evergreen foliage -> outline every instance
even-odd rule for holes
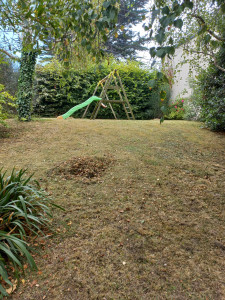
[[[201,115],[202,119],[210,129],[215,130],[225,130],[225,73],[219,69],[212,63],[207,70],[203,72],[199,77],[198,86],[201,91],[200,103],[201,109]],[[225,67],[225,47],[221,47],[217,57],[217,60],[224,69]]]
[[[92,67],[86,70],[76,71],[70,71],[67,82],[64,86],[60,85],[61,81],[61,76],[57,74],[57,70],[48,66],[42,67],[37,70],[35,87],[36,93],[36,99],[34,105],[34,113],[47,117],[62,115],[72,107],[83,102],[93,95],[94,90],[100,80],[106,76],[115,68],[118,70],[126,92],[129,101],[131,105],[136,119],[151,119],[161,117],[160,103],[161,97],[161,92],[165,91],[165,105],[167,104],[170,96],[170,88],[168,83],[164,82],[164,79],[158,80],[152,89],[150,82],[155,78],[156,72],[150,72],[141,68],[136,62],[129,62],[125,64],[121,63],[113,64],[109,66],[105,64],[98,68]],[[112,104],[118,118],[127,118],[122,106],[117,104]],[[111,110],[102,108],[97,116],[100,118],[113,118]],[[109,99],[119,100],[119,95],[114,91],[109,90]],[[81,117],[83,113],[83,109],[75,113],[72,117]],[[100,87],[96,94],[98,97],[101,91]],[[90,108],[90,112],[94,109],[94,103]]]
[[[28,52],[26,51],[22,51],[21,63],[20,66],[19,87],[18,100],[17,98],[18,109],[19,119],[22,120],[26,121],[30,121],[31,117],[31,106],[33,95],[32,89],[33,83],[33,76],[36,62],[37,52],[33,51]]]
[[[144,44],[148,39],[145,37],[141,37],[137,32],[132,29],[132,26],[136,25],[142,22],[142,17],[147,14],[147,9],[144,8],[149,1],[147,0],[138,0],[134,1],[126,0],[120,0],[120,9],[118,13],[117,28],[117,34],[115,34],[115,30],[111,31],[108,39],[105,44],[107,51],[117,57],[130,58],[136,58],[136,51],[147,50]]]

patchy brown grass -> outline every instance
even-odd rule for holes
[[[224,173],[225,135],[201,129],[199,123],[180,121],[166,121],[161,127],[158,121],[72,120],[43,119],[39,121],[23,124],[11,121],[10,135],[0,139],[0,166],[10,170],[14,167],[19,168],[28,168],[51,194],[55,202],[65,207],[66,211],[55,211],[54,225],[57,235],[39,241],[41,248],[40,252],[35,258],[39,268],[39,273],[27,271],[23,282],[14,294],[12,299],[156,299],[225,299],[224,273],[225,269],[224,212]],[[89,169],[94,170],[94,176],[87,176]],[[96,165],[104,161],[103,165],[96,171]],[[71,174],[70,170],[74,170],[75,174]]]

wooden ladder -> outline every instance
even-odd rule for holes
[[[135,119],[131,106],[129,102],[124,88],[121,79],[117,70],[114,70],[114,71],[100,81],[99,82],[94,91],[93,96],[95,95],[100,85],[103,88],[99,97],[103,99],[97,102],[93,111],[90,118],[94,120],[96,118],[102,104],[108,104],[112,112],[115,119],[117,119],[116,113],[115,112],[112,106],[112,103],[122,104],[128,120]],[[108,97],[107,92],[110,88],[114,90],[118,93],[120,100],[110,100]],[[88,111],[90,105],[88,105],[85,110],[82,117],[83,118],[85,117]],[[114,85],[111,84],[114,82]]]

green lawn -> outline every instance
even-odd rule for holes
[[[26,271],[23,282],[14,293],[12,299],[87,299],[106,300],[115,299],[195,299],[225,299],[224,271],[225,267],[224,253],[225,249],[224,234],[225,230],[224,215],[225,183],[224,179],[225,135],[221,133],[215,133],[200,128],[201,124],[187,121],[166,121],[159,126],[159,120],[147,121],[86,120],[70,119],[65,120],[43,119],[34,122],[26,123],[9,122],[11,127],[0,135],[0,167],[10,170],[14,167],[18,168],[28,168],[29,172],[35,172],[35,176],[51,194],[55,202],[66,208],[66,212],[55,210],[53,226],[58,234],[44,239],[38,239],[33,242],[40,251],[34,256],[39,269],[38,273]]]

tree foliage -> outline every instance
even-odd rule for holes
[[[155,3],[151,12],[151,21],[149,25],[146,29],[150,31],[150,36],[158,43],[159,47],[152,47],[150,50],[150,56],[164,58],[167,54],[169,57],[175,53],[175,48],[183,44],[187,44],[190,40],[194,40],[194,47],[190,48],[186,47],[186,50],[193,53],[202,54],[209,57],[216,67],[225,72],[225,69],[218,64],[217,60],[216,53],[221,46],[225,44],[225,38],[223,35],[223,30],[225,23],[224,16],[225,8],[224,1],[218,0],[205,1],[175,0],[159,1],[155,1]]]
[[[47,1],[39,0],[12,0],[6,1],[0,0],[0,24],[1,30],[8,30],[18,34],[23,42],[22,47],[28,50],[36,49],[40,52],[42,50],[49,50],[58,46],[61,51],[67,57],[69,50],[69,39],[78,40],[87,50],[97,54],[98,38],[100,35],[104,41],[107,37],[107,33],[105,29],[109,28],[112,29],[116,20],[118,5],[116,0],[111,0],[105,1],[100,5],[95,5],[94,1],[85,0],[81,1],[73,1],[51,0]]]
[[[57,51],[65,65],[68,65],[70,56],[73,52],[71,46],[71,41],[80,45],[95,56],[100,56],[104,53],[100,47],[100,40],[106,41],[107,37],[107,32],[113,28],[117,17],[118,5],[117,0],[106,0],[100,4],[96,4],[95,1],[83,0],[73,1],[51,0],[47,1],[39,0],[7,0],[9,1],[0,0],[0,28],[1,32],[11,32],[20,39],[20,43],[11,45],[7,45],[9,49],[0,49],[0,52],[3,52],[12,58],[17,59],[9,50],[19,51],[22,53],[18,103],[19,119],[30,120],[30,100],[32,83],[26,74],[24,74],[24,69],[28,70],[32,80],[34,68],[36,63],[35,56],[43,51]],[[34,61],[30,64],[31,60],[23,58],[33,57]]]
[[[7,106],[15,106],[14,102],[15,100],[15,98],[7,92],[6,92],[4,87],[1,83],[0,85],[0,123],[4,125],[5,125],[4,120],[5,119],[6,119],[8,115],[6,109]]]
[[[107,51],[117,57],[130,58],[135,58],[137,55],[137,51],[142,51],[148,49],[143,45],[148,39],[148,37],[141,35],[136,31],[132,27],[142,22],[143,20],[143,16],[147,14],[146,4],[150,1],[146,0],[120,0],[120,6],[118,14],[118,18],[115,30],[110,31],[109,35],[109,39],[107,40],[105,44]]]
[[[206,126],[213,130],[225,130],[225,73],[221,70],[217,68],[212,62],[206,70],[202,71],[198,77],[197,84],[197,92],[195,89],[195,93],[200,93],[200,96],[197,103],[201,106],[201,119],[205,122]],[[221,48],[217,55],[217,60],[220,65],[225,69],[225,47],[221,47]],[[196,96],[194,93],[194,97]]]

